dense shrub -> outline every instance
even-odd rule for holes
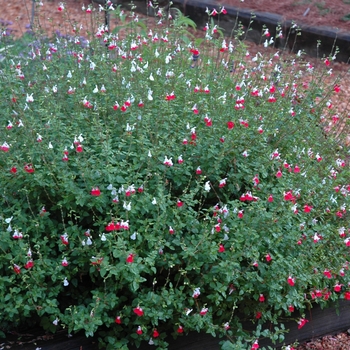
[[[102,348],[127,349],[127,343],[151,342],[166,349],[165,335],[181,336],[192,330],[226,336],[225,349],[258,348],[258,338],[283,339],[283,319],[295,309],[300,327],[306,322],[304,311],[315,303],[350,297],[348,263],[350,239],[347,213],[349,174],[345,147],[324,131],[324,125],[339,119],[334,113],[331,98],[340,88],[328,74],[333,57],[326,58],[322,69],[317,70],[297,56],[293,62],[271,51],[251,57],[242,43],[233,38],[224,40],[214,21],[208,26],[204,40],[193,37],[186,29],[187,18],[157,20],[153,32],[131,15],[131,22],[124,27],[125,37],[107,33],[101,24],[93,38],[83,43],[77,32],[75,37],[58,36],[53,42],[38,35],[29,47],[29,57],[20,59],[13,54],[5,36],[0,43],[6,53],[1,65],[0,185],[2,190],[1,217],[0,301],[3,306],[0,323],[3,330],[37,321],[45,329],[53,332],[60,327],[67,327],[69,333],[84,330],[87,336],[99,335]],[[255,332],[243,330],[242,322],[248,320],[256,324]],[[262,38],[273,42],[265,30]],[[274,323],[274,328],[266,328],[266,322]]]

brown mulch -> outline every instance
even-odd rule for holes
[[[261,12],[268,12],[280,15],[286,20],[293,20],[298,24],[305,24],[315,26],[327,26],[337,28],[341,31],[350,32],[350,15],[348,21],[343,17],[350,14],[350,0],[266,0],[218,0],[218,3],[225,6],[229,5],[238,8],[255,10]]]

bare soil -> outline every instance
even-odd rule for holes
[[[306,24],[314,26],[325,26],[337,28],[340,31],[350,32],[350,0],[267,0],[246,0],[242,1],[238,0],[218,0],[218,4],[226,6],[230,5],[237,8],[248,9],[261,12],[268,12],[281,15],[286,20],[293,20],[298,24]]]

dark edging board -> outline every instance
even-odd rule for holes
[[[269,346],[278,349],[283,345],[291,344],[297,341],[301,343],[311,339],[321,337],[325,335],[334,334],[347,330],[350,326],[350,301],[340,300],[338,304],[334,304],[330,307],[323,310],[317,305],[305,314],[308,321],[304,327],[299,329],[296,321],[292,320],[284,322],[285,328],[289,330],[285,337],[284,343],[275,345],[265,339],[259,340],[260,347]],[[61,333],[53,336],[53,339],[46,341],[39,340],[34,343],[11,347],[12,350],[34,350],[39,347],[43,350],[98,350],[98,344],[96,339],[90,338],[86,338],[82,335],[76,335],[71,338],[67,337],[66,333]],[[175,340],[169,338],[168,341],[170,345],[168,350],[220,350],[219,339],[207,334],[192,332],[179,337]],[[155,345],[149,345],[144,342],[138,350],[147,350],[156,349]],[[136,347],[130,347],[130,350],[136,350]]]
[[[279,49],[287,48],[296,52],[301,50],[310,56],[324,58],[322,57],[333,56],[336,48],[340,48],[335,61],[349,63],[350,55],[350,31],[342,31],[334,27],[322,26],[316,27],[301,23],[296,23],[301,30],[302,35],[296,36],[297,32],[293,29],[294,22],[290,20],[286,20],[283,16],[267,12],[262,12],[225,5],[227,14],[220,16],[220,21],[219,26],[225,30],[225,35],[229,36],[239,23],[242,23],[245,28],[252,28],[246,34],[246,39],[254,42],[260,45],[261,41],[262,26],[266,26],[274,37],[279,24],[282,28],[284,38],[278,40],[274,45]],[[205,11],[215,9],[219,10],[220,6],[213,0],[172,0],[172,6],[178,9],[187,16],[188,16],[197,24],[198,28],[203,28],[208,20],[208,16]],[[147,12],[144,0],[134,0],[132,6],[136,5],[136,11],[143,13]],[[113,3],[118,4],[130,9],[130,0],[112,0]],[[97,3],[102,3],[106,0],[91,0]],[[159,3],[163,2],[168,3],[170,0],[160,0]],[[148,14],[152,12],[152,8],[148,8]],[[165,4],[165,9],[169,6]]]
[[[337,57],[337,61],[342,62],[348,62],[350,55],[350,31],[344,32],[332,27],[321,26],[319,27],[310,26],[302,23],[297,23],[298,27],[301,28],[302,35],[297,37],[296,46],[294,44],[295,35],[291,34],[288,38],[288,42],[281,40],[276,46],[284,47],[285,45],[296,52],[303,49],[308,55],[321,57],[326,56],[333,55],[335,47],[338,47],[340,51]],[[247,39],[257,42],[260,42],[262,30],[264,24],[274,36],[277,25],[281,25],[284,33],[286,37],[293,25],[293,21],[285,20],[283,16],[266,12],[258,12],[247,9],[242,9],[232,6],[224,6],[228,14],[220,16],[220,25],[228,36],[240,21],[246,27],[250,26],[253,30],[252,32],[247,34]],[[219,11],[219,5],[213,0],[173,0],[173,6],[179,9],[186,15],[195,21],[199,28],[204,27],[209,18],[205,12],[206,8],[210,10],[215,8]],[[252,13],[254,13],[254,18],[252,24],[250,25],[252,18]],[[317,41],[321,42],[317,49]]]

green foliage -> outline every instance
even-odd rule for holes
[[[290,315],[292,306],[302,315],[314,303],[326,304],[328,300],[347,297],[348,215],[349,173],[345,148],[323,129],[330,122],[337,123],[339,118],[331,110],[331,97],[336,80],[329,82],[326,69],[317,71],[303,61],[289,62],[275,55],[260,54],[250,58],[243,43],[225,41],[213,22],[203,40],[178,35],[178,31],[191,24],[189,19],[178,15],[173,25],[158,27],[147,37],[145,26],[126,21],[120,29],[127,32],[126,37],[108,36],[107,47],[99,41],[103,34],[100,26],[87,46],[77,44],[77,37],[59,37],[52,41],[42,39],[29,46],[30,58],[18,60],[18,52],[7,46],[5,59],[1,63],[1,109],[3,117],[0,132],[1,201],[0,300],[3,306],[0,316],[0,325],[3,330],[35,321],[50,332],[65,326],[70,333],[84,330],[87,336],[99,335],[102,348],[127,349],[127,344],[151,340],[160,348],[167,348],[166,335],[180,336],[192,330],[226,337],[222,349],[247,349],[259,338],[268,337],[275,341],[283,339],[283,318]],[[249,321],[257,327],[249,333],[243,326],[243,321]],[[262,329],[268,320],[274,326],[270,329]],[[332,291],[339,284],[343,292]]]

